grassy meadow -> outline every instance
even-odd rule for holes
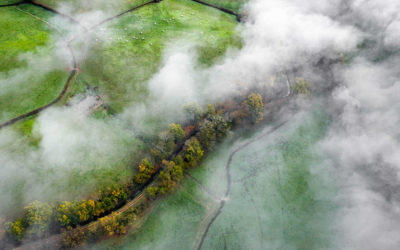
[[[235,32],[236,22],[232,17],[189,1],[181,0],[166,0],[158,4],[149,5],[133,13],[112,21],[105,27],[101,27],[92,34],[88,56],[82,65],[82,73],[90,84],[99,87],[108,103],[117,111],[121,111],[129,105],[146,101],[148,91],[146,82],[159,69],[164,49],[175,42],[183,41],[196,43],[196,47],[199,53],[199,64],[208,66],[212,64],[223,55],[228,47],[235,46],[240,46],[240,40]]]

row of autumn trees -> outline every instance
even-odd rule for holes
[[[96,200],[66,201],[62,202],[55,206],[50,205],[50,204],[37,201],[32,202],[25,207],[23,216],[17,219],[13,222],[6,225],[6,229],[9,237],[18,242],[25,238],[30,239],[40,238],[46,236],[47,234],[60,232],[61,228],[68,229],[84,224],[102,216],[113,210],[127,200],[130,186],[131,188],[133,184],[127,184],[122,186],[116,186],[103,190],[100,194],[100,199]]]
[[[152,150],[139,163],[137,173],[133,179],[123,185],[116,185],[100,192],[97,200],[66,201],[55,205],[35,201],[29,204],[24,210],[23,216],[6,225],[7,235],[17,243],[24,239],[35,239],[45,237],[46,235],[66,230],[71,232],[65,236],[70,246],[74,246],[76,239],[85,234],[80,230],[72,229],[86,224],[99,218],[100,225],[105,225],[94,230],[110,235],[114,233],[124,233],[124,228],[134,216],[117,216],[111,212],[124,205],[129,197],[133,197],[138,191],[146,191],[146,203],[174,190],[183,176],[185,171],[198,165],[205,152],[212,150],[215,144],[229,132],[232,126],[240,126],[244,124],[255,124],[263,119],[264,106],[262,98],[259,94],[249,94],[245,100],[230,100],[217,106],[209,105],[203,110],[197,105],[188,105],[184,109],[187,119],[184,130],[180,124],[170,124],[167,130],[160,133],[158,137],[153,140]]]

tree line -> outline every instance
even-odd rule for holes
[[[64,246],[73,247],[80,243],[89,239],[94,240],[101,236],[125,233],[126,227],[137,218],[152,201],[175,190],[186,171],[199,165],[205,153],[212,150],[217,143],[224,138],[233,127],[255,124],[263,120],[264,104],[261,94],[251,93],[246,99],[234,98],[217,105],[210,104],[203,108],[196,104],[188,105],[184,107],[186,122],[183,129],[181,124],[170,124],[166,130],[161,132],[156,138],[152,139],[153,147],[137,166],[137,172],[133,179],[124,184],[112,186],[100,191],[98,200],[63,201],[57,204],[50,204],[38,201],[34,201],[26,206],[22,216],[11,222],[6,223],[6,230],[7,238],[17,244],[24,240],[33,240],[42,238],[52,234],[63,232]],[[112,212],[126,203],[129,197],[134,197],[140,191],[145,192],[145,198],[138,206],[118,215]],[[79,227],[99,219],[95,226],[85,231]]]

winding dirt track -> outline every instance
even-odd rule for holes
[[[73,58],[73,68],[74,68],[71,72],[65,84],[63,89],[56,99],[55,99],[51,102],[43,106],[24,114],[10,120],[4,123],[0,124],[0,129],[13,124],[28,117],[35,115],[48,108],[59,102],[65,94],[68,89],[71,82],[74,77],[77,74],[75,57],[72,49],[69,45],[68,47],[68,51],[69,50]]]
[[[215,221],[221,213],[226,203],[226,200],[229,196],[231,189],[231,183],[232,183],[230,170],[232,161],[234,156],[239,152],[250,145],[268,135],[274,132],[284,125],[286,121],[277,125],[265,133],[254,139],[240,146],[231,153],[228,159],[226,166],[227,185],[225,195],[225,199],[221,199],[220,205],[216,213],[208,224],[201,238],[201,240],[197,249],[199,250],[202,249],[203,244],[206,237],[209,231],[209,230]]]

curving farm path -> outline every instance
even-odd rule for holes
[[[69,44],[67,44],[67,48],[71,56],[72,60],[72,66],[73,68],[70,73],[62,90],[58,96],[51,102],[45,105],[28,112],[12,119],[0,124],[0,129],[11,125],[19,121],[31,116],[35,115],[59,102],[63,97],[67,91],[71,82],[74,77],[78,72],[76,68],[77,68],[77,63],[73,50]]]
[[[273,127],[273,128],[254,139],[240,146],[233,151],[229,156],[228,160],[226,164],[226,173],[227,185],[224,199],[221,199],[220,204],[217,211],[210,221],[207,225],[205,230],[202,235],[200,242],[197,248],[198,250],[202,249],[203,244],[206,237],[209,231],[209,230],[215,221],[221,213],[226,204],[226,202],[230,194],[231,190],[231,186],[232,182],[230,170],[232,161],[235,155],[239,152],[257,141],[274,132],[280,128],[288,122],[284,121],[277,125]]]

